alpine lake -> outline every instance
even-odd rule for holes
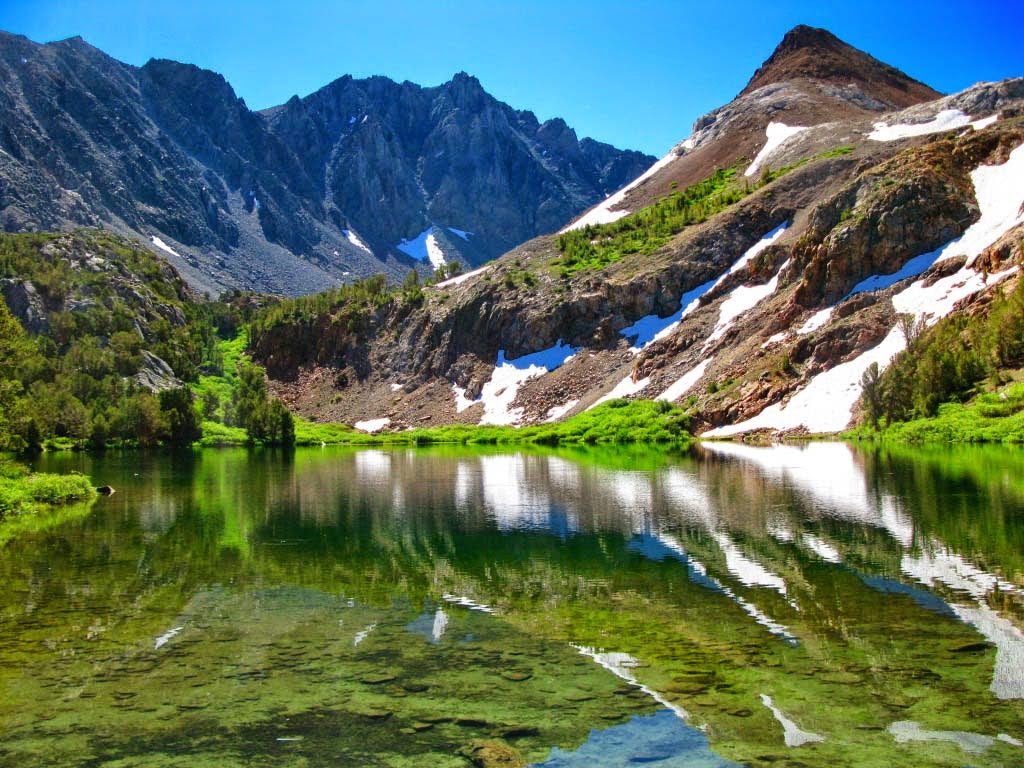
[[[683,453],[660,449],[507,452],[449,447],[398,449],[207,450],[180,454],[45,454],[34,468],[45,471],[82,471],[117,493],[59,513],[59,522],[43,530],[25,529],[0,546],[0,766],[416,766],[672,767],[683,766],[1024,766],[1024,450],[1004,447],[869,448],[814,442],[770,447],[708,442]]]

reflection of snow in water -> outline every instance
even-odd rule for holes
[[[771,697],[761,693],[760,698],[765,707],[771,710],[777,721],[783,726],[785,744],[789,747],[798,747],[808,743],[821,742],[825,740],[823,736],[810,732],[804,731],[797,726],[795,722],[788,718],[775,706]]]
[[[459,605],[475,611],[491,614],[495,613],[495,610],[486,604],[479,603],[466,596],[460,596],[446,593],[442,595],[442,599],[449,603]]]
[[[360,482],[378,485],[385,483],[389,480],[391,468],[391,457],[389,453],[379,450],[359,450],[354,457],[356,475]]]
[[[440,642],[445,632],[449,622],[448,617],[444,610],[439,607],[436,611],[434,617],[432,629],[432,637],[435,643]]]
[[[966,752],[978,754],[986,750],[999,740],[1015,746],[1022,746],[1022,742],[1005,734],[1000,734],[995,737],[970,732],[956,731],[925,730],[916,721],[900,721],[892,723],[887,730],[899,744],[911,741],[946,741],[958,744]]]
[[[757,447],[736,443],[709,442],[701,444],[704,449],[714,454],[743,460],[757,465],[766,476],[790,483],[810,499],[820,511],[831,516],[863,523],[886,530],[902,545],[909,546],[913,539],[913,524],[910,518],[899,509],[896,499],[888,495],[878,497],[870,493],[863,469],[857,462],[854,452],[849,446],[839,443],[810,443],[804,447],[787,446]]]
[[[940,584],[973,597],[976,602],[975,606],[951,603],[950,607],[960,619],[976,628],[987,640],[996,646],[996,659],[990,690],[1000,699],[1024,698],[1024,633],[1008,620],[1001,617],[985,602],[987,595],[995,591],[1015,592],[1016,586],[971,564],[958,554],[948,551],[938,542],[931,542],[932,550],[922,552],[915,556],[903,555],[900,569],[908,576],[929,586]]]
[[[640,662],[634,657],[626,653],[599,651],[595,648],[571,644],[578,652],[590,658],[602,667],[608,670],[621,679],[638,688],[657,702],[673,712],[681,719],[686,721],[689,715],[683,708],[667,700],[657,692],[645,685],[638,682],[633,672]]]
[[[722,549],[726,559],[726,566],[730,573],[746,586],[751,587],[767,587],[775,590],[784,596],[788,596],[785,581],[779,576],[771,572],[755,561],[745,556],[726,534],[721,532],[713,532],[712,536]]]
[[[660,561],[668,557],[678,560],[687,567],[690,579],[693,583],[723,594],[735,603],[756,622],[791,645],[798,645],[798,640],[786,627],[772,619],[749,601],[739,596],[730,588],[714,577],[709,576],[705,565],[688,554],[679,541],[669,534],[661,533],[643,533],[630,544],[629,548],[642,554],[649,559]]]
[[[355,635],[352,645],[357,646],[365,640],[376,627],[376,623],[369,625]]]
[[[160,636],[156,638],[155,642],[154,649],[159,649],[183,630],[184,626],[179,626],[169,630]]]

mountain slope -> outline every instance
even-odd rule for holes
[[[428,251],[477,264],[532,236],[555,228],[647,167],[653,158],[577,138],[560,120],[538,125],[531,113],[512,110],[486,94],[475,79],[462,75],[432,90],[375,78],[365,82],[344,78],[302,101],[296,99],[263,115],[251,111],[220,75],[186,64],[154,59],[139,69],[116,61],[78,38],[43,45],[0,32],[0,220],[5,231],[61,229],[78,225],[101,226],[151,242],[198,288],[216,293],[230,286],[288,293],[306,293],[380,271],[397,280]],[[360,109],[358,121],[334,111]],[[434,223],[459,229],[425,231]]]
[[[800,25],[787,33],[780,44],[733,101],[703,116],[694,123],[691,135],[671,150],[660,162],[657,171],[629,190],[581,218],[583,223],[601,223],[640,209],[667,193],[676,185],[689,185],[709,176],[717,167],[728,167],[743,160],[747,170],[753,162],[753,174],[761,170],[758,154],[766,145],[766,138],[775,143],[799,143],[800,128],[875,119],[884,113],[941,98],[940,93],[847,44],[825,30]],[[829,142],[838,143],[842,128],[838,125],[835,132],[816,145],[827,150]]]
[[[873,362],[884,368],[903,345],[901,314],[928,324],[965,308],[961,301],[1015,283],[1021,254],[1010,246],[1024,235],[1024,79],[988,84],[898,110],[889,106],[867,109],[825,90],[816,105],[839,116],[776,141],[762,132],[751,152],[737,157],[737,126],[766,120],[762,99],[795,92],[811,81],[766,84],[706,119],[680,157],[672,156],[625,196],[627,205],[649,198],[652,204],[605,224],[535,239],[472,274],[427,289],[421,306],[363,306],[359,328],[344,323],[357,308],[343,303],[281,308],[257,321],[252,346],[286,400],[307,415],[350,422],[388,420],[392,427],[454,422],[526,424],[565,417],[613,397],[656,397],[688,406],[700,430],[718,436],[750,431],[832,431],[844,428],[856,415],[861,376]],[[681,173],[707,173],[699,182],[653,193],[675,168]],[[735,161],[716,170],[696,156],[699,150]],[[752,157],[760,156],[762,169],[749,175]]]

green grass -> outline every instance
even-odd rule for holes
[[[201,405],[204,395],[208,392],[214,392],[220,404],[216,414],[218,418],[223,418],[224,404],[231,402],[233,389],[239,362],[243,355],[249,340],[247,329],[243,326],[234,338],[229,340],[220,340],[216,346],[221,359],[220,363],[221,375],[202,375],[192,387],[197,403]]]
[[[998,392],[981,394],[966,404],[948,403],[939,406],[936,416],[892,423],[876,431],[864,426],[846,433],[848,438],[915,443],[937,442],[958,443],[992,442],[1011,443],[1024,443],[1024,383],[1015,383]]]
[[[201,425],[203,434],[198,444],[203,447],[214,447],[243,446],[248,444],[248,435],[246,430],[241,427],[228,426],[215,421],[204,420]]]
[[[481,444],[594,445],[629,444],[688,444],[691,439],[688,429],[690,418],[681,409],[668,403],[648,400],[614,400],[559,423],[544,424],[520,428],[497,426],[454,425],[392,433],[384,432],[371,435],[354,433],[350,442],[356,444],[430,444],[434,443]]]
[[[326,444],[348,444],[363,434],[344,424],[312,422],[295,415],[296,446],[312,446]]]
[[[97,493],[89,478],[80,474],[66,474],[31,473],[19,465],[8,462],[4,462],[0,471],[0,519],[8,519],[17,516],[42,512],[52,507],[95,498]]]

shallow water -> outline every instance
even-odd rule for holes
[[[681,455],[653,452],[504,453],[456,449],[394,450],[209,451],[183,455],[43,456],[40,469],[80,469],[118,490],[46,531],[25,533],[0,548],[0,727],[0,766],[465,766],[504,756],[542,766],[903,765],[1024,765],[1024,454],[1003,448],[862,451],[835,443],[768,448],[713,443]]]

